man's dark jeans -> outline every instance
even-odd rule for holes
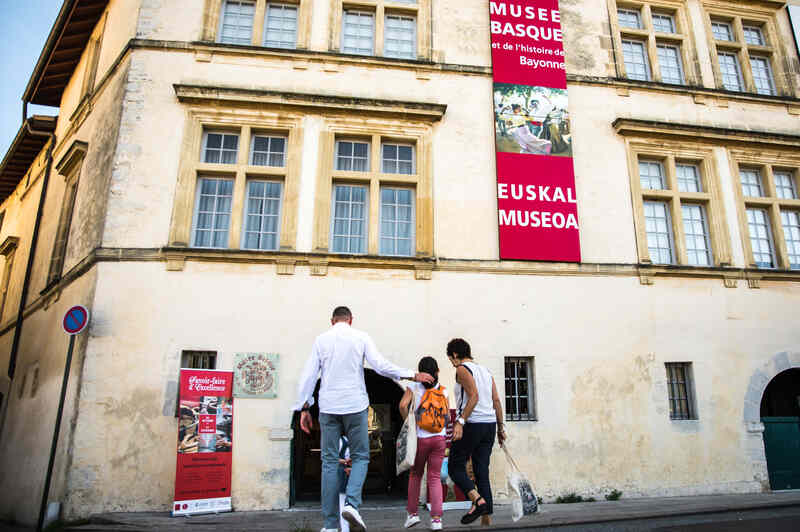
[[[496,423],[468,423],[464,426],[462,439],[452,443],[448,464],[448,473],[454,482],[465,495],[475,488],[475,484],[468,476],[466,470],[466,462],[471,456],[473,470],[477,485],[477,490],[489,506],[489,513],[493,512],[493,501],[489,478],[489,468],[491,452],[495,439]]]

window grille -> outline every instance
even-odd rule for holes
[[[773,268],[775,263],[773,242],[769,222],[769,218],[765,209],[748,208],[747,211],[747,218],[753,256],[757,266],[761,268]]]
[[[246,1],[234,0],[226,0],[223,8],[222,23],[220,41],[229,44],[250,45],[252,41],[253,20],[255,9],[255,3]]]
[[[752,170],[744,169],[740,171],[742,188],[744,196],[749,197],[763,197],[763,189],[761,173],[757,170]]]
[[[667,203],[663,202],[649,201],[644,201],[644,207],[645,219],[648,247],[652,263],[657,264],[672,264],[674,261],[673,244],[673,240],[669,210]]]
[[[759,46],[763,46],[766,44],[763,33],[759,27],[751,26],[743,26],[743,30],[745,41],[747,44]]]
[[[267,8],[265,25],[264,40],[264,46],[292,49],[296,47],[297,37],[297,6],[293,5],[279,4],[274,4],[270,3]]]
[[[282,183],[252,180],[248,182],[246,203],[247,209],[245,224],[243,248],[248,249],[271,250],[277,250],[279,229]]]
[[[192,369],[216,369],[216,364],[217,352],[213,351],[201,351],[185,350],[182,352],[181,363],[181,368]]]
[[[414,147],[409,145],[389,144],[383,144],[382,149],[382,172],[386,173],[403,174],[411,175],[415,173],[414,162]]]
[[[416,59],[416,19],[413,17],[387,14],[385,18],[385,32],[384,55],[388,57]]]
[[[648,190],[665,190],[664,169],[663,164],[658,161],[640,161],[639,163],[640,179],[642,188]]]
[[[702,187],[700,181],[700,177],[697,165],[677,164],[676,167],[677,181],[679,192],[702,192]]]
[[[720,52],[718,55],[720,70],[722,75],[724,88],[731,91],[742,91],[743,87],[743,81],[741,71],[739,64],[738,56],[733,53]]]
[[[800,212],[796,211],[789,211],[781,210],[781,220],[785,238],[790,266],[791,270],[796,270],[800,269]]]
[[[627,78],[646,81],[650,79],[650,68],[645,49],[644,43],[639,41],[623,40],[622,42],[624,59],[626,68]]]
[[[333,245],[331,250],[335,253],[343,253],[362,254],[366,252],[367,204],[367,187],[350,185],[334,185],[334,198],[332,239]]]
[[[235,164],[237,160],[239,134],[205,132],[204,137],[204,148],[203,146],[204,155],[203,162],[208,163]]]
[[[684,75],[679,51],[676,46],[658,44],[657,49],[662,80],[664,83],[677,84],[684,84]]]
[[[381,189],[380,254],[385,255],[412,256],[414,248],[414,206],[413,191],[409,189],[384,187]]]
[[[343,22],[342,43],[342,51],[345,53],[365,55],[371,55],[374,51],[374,13],[354,11],[348,10],[344,12]]]
[[[336,170],[345,171],[356,171],[365,172],[369,171],[369,143],[346,141],[336,141]]]
[[[670,419],[675,420],[692,420],[697,418],[692,378],[691,363],[666,363],[667,380],[670,411]]]
[[[769,60],[765,57],[757,56],[750,56],[750,62],[752,70],[754,83],[758,94],[767,95],[775,95],[775,86]]]
[[[521,358],[517,357],[505,357],[505,417],[507,421],[536,421],[534,370],[533,369],[534,361],[532,357]]]
[[[285,167],[286,138],[280,137],[253,136],[251,147],[251,165],[258,166]]]
[[[774,174],[777,196],[782,199],[798,199],[798,196],[796,182],[793,176],[790,172],[778,172],[777,170]]]
[[[732,28],[730,24],[725,22],[712,21],[712,28],[713,34],[715,39],[719,41],[726,41],[730,42],[734,40]]]
[[[618,16],[619,24],[624,27],[636,29],[641,29],[641,17],[639,11],[627,9],[618,9]]]
[[[658,14],[654,13],[652,16],[653,26],[655,31],[663,33],[675,33],[675,24],[674,17],[670,15],[666,14]]]
[[[212,178],[199,178],[195,210],[194,232],[193,247],[224,248],[228,247],[228,236],[230,221],[234,179]]]
[[[688,204],[682,204],[682,213],[686,243],[686,249],[689,264],[693,266],[707,266],[711,265],[711,258],[708,226],[704,207],[702,205]]]

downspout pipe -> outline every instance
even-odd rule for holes
[[[19,346],[24,318],[24,313],[38,241],[50,175],[53,163],[53,152],[56,141],[56,136],[54,132],[36,130],[31,127],[31,123],[25,116],[24,123],[29,134],[36,136],[48,136],[50,141],[47,154],[47,165],[43,181],[28,257],[25,275],[20,298],[9,362],[8,377],[12,382],[15,374]],[[27,113],[27,101],[23,101],[23,113]]]

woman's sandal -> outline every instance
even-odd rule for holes
[[[463,516],[462,515],[461,522],[463,524],[469,524],[473,522],[483,515],[489,515],[489,509],[488,504],[483,497],[479,497],[475,502],[469,512]],[[484,501],[481,505],[480,501]]]

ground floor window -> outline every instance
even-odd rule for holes
[[[670,408],[670,419],[677,420],[686,420],[697,419],[692,378],[692,368],[691,363],[666,363],[668,391],[668,396]]]
[[[505,357],[505,385],[506,421],[536,421],[534,386],[533,357]]]
[[[217,353],[214,351],[199,351],[185,350],[182,352],[181,363],[181,368],[194,369],[216,369],[216,365]]]

